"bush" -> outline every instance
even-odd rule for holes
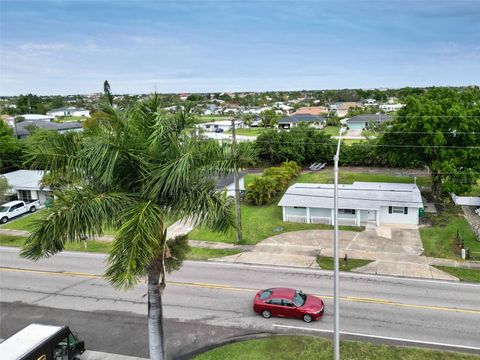
[[[251,204],[259,206],[271,203],[276,197],[280,193],[286,190],[291,180],[299,175],[300,168],[295,161],[288,161],[277,167],[272,167],[265,169],[262,175],[255,178],[253,182],[248,185],[245,196],[246,201]]]

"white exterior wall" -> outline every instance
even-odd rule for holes
[[[72,116],[83,116],[90,117],[90,111],[88,110],[81,110],[79,111],[72,111]]]
[[[284,206],[285,212],[285,221],[294,222],[307,222],[307,215],[306,208],[285,207]]]
[[[310,211],[311,223],[331,224],[332,219],[331,218],[331,209],[327,208],[310,208]]]
[[[379,214],[379,221],[381,225],[388,224],[409,224],[418,225],[419,221],[419,208],[414,208],[408,207],[408,214],[389,214],[389,206],[381,206]]]
[[[234,181],[233,183],[228,185],[226,188],[227,192],[227,196],[235,197],[235,185]],[[244,191],[245,190],[244,183],[244,177],[241,177],[239,180],[239,189],[240,191]]]

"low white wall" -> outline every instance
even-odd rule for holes
[[[480,206],[480,197],[476,197],[472,196],[473,197],[461,196],[457,196],[456,194],[452,193],[451,195],[452,199],[456,205],[475,206]]]
[[[418,225],[419,221],[419,208],[414,208],[408,207],[408,214],[399,214],[395,213],[389,214],[389,206],[382,206],[380,209],[380,225],[389,224],[409,224]]]

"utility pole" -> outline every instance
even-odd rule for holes
[[[340,358],[339,314],[339,245],[338,214],[338,182],[339,164],[338,166],[340,152],[341,138],[344,129],[342,126],[340,129],[336,153],[334,156],[334,360],[339,360]]]
[[[241,209],[240,188],[239,183],[238,164],[236,163],[233,175],[234,175],[235,193],[236,210],[237,230],[237,243],[241,242],[243,238],[242,230],[241,213]],[[237,150],[236,143],[236,132],[235,119],[233,116],[232,121],[232,149],[235,154],[236,148]]]

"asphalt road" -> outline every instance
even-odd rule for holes
[[[211,344],[247,334],[285,332],[329,336],[333,326],[332,273],[328,271],[188,261],[180,271],[170,275],[164,299],[169,351],[172,356],[177,356]],[[104,256],[97,254],[65,253],[35,263],[18,257],[16,248],[0,248],[0,299],[2,303],[0,337],[7,337],[28,322],[66,322],[85,337],[91,350],[116,352],[111,349],[117,347],[119,354],[145,356],[146,330],[142,317],[146,315],[146,287],[142,284],[127,292],[114,291],[102,277]],[[440,281],[395,278],[342,273],[340,281],[340,301],[342,338],[460,350],[480,354],[480,285]],[[299,320],[275,318],[265,320],[251,311],[252,297],[258,289],[275,286],[294,287],[322,297],[326,304],[326,313],[322,321],[306,324]]]

